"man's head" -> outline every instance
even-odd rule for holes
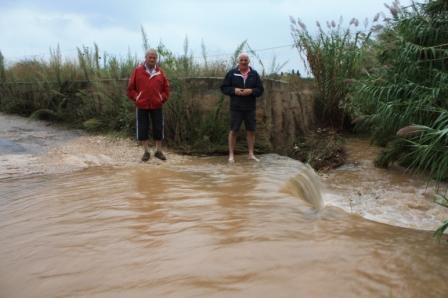
[[[241,53],[238,57],[238,63],[239,69],[244,71],[248,69],[250,61],[248,54],[245,53]]]
[[[154,49],[150,49],[146,52],[145,57],[145,63],[148,67],[152,68],[155,67],[157,60],[158,55],[156,50]]]

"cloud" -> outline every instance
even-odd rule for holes
[[[222,54],[219,58],[225,58],[246,38],[254,49],[268,48],[292,43],[289,26],[289,16],[300,17],[310,29],[315,28],[315,21],[319,20],[323,24],[328,20],[337,19],[343,14],[346,24],[354,16],[362,20],[367,16],[372,17],[377,11],[384,10],[383,0],[363,1],[362,6],[355,0],[330,1],[280,0],[229,0],[225,1],[183,0],[150,1],[138,0],[127,3],[116,0],[96,0],[59,1],[41,0],[37,1],[25,0],[2,0],[0,7],[0,48],[7,60],[16,60],[31,55],[46,56],[50,46],[54,47],[59,43],[64,56],[76,55],[76,48],[83,45],[92,46],[95,41],[102,50],[112,54],[125,56],[130,48],[132,53],[142,54],[142,41],[140,31],[140,25],[144,26],[152,46],[157,45],[160,40],[172,51],[177,54],[182,54],[184,38],[188,36],[191,48],[196,56],[201,56],[201,40],[203,39],[210,55]],[[259,53],[266,65],[270,64],[273,55],[277,55],[278,61],[290,60],[289,68],[298,68],[301,63],[294,49],[284,48]],[[403,4],[411,0],[402,0]]]
[[[92,46],[95,41],[102,49],[112,49],[117,52],[126,53],[129,44],[137,44],[141,40],[139,31],[132,31],[122,27],[116,26],[99,26],[94,24],[84,15],[72,13],[60,13],[23,9],[15,9],[0,12],[0,34],[2,37],[0,41],[0,49],[7,58],[17,59],[22,57],[35,55],[42,56],[49,55],[47,50],[50,46],[55,48],[58,43],[64,55],[76,52],[76,47],[84,45]]]

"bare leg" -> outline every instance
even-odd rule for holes
[[[234,162],[234,150],[235,148],[237,135],[236,132],[230,130],[228,138],[229,152],[229,162]]]
[[[162,141],[160,140],[156,140],[155,142],[156,150],[154,156],[159,159],[163,161],[166,161],[167,159],[163,152],[162,151]]]
[[[149,140],[145,140],[141,141],[141,143],[144,149],[144,152],[148,152],[149,150]]]
[[[150,154],[148,150],[149,150],[149,140],[145,140],[140,142],[142,145],[144,149],[144,153],[142,157],[142,161],[145,162],[149,160],[150,158]]]
[[[162,141],[160,140],[156,140],[155,142],[155,146],[156,152],[159,151],[161,152],[162,150]]]
[[[255,157],[254,152],[255,134],[255,132],[253,131],[247,131],[247,140],[249,153],[248,158],[255,161],[260,161]]]

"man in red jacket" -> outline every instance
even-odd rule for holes
[[[157,52],[153,49],[149,49],[145,56],[145,62],[136,67],[131,76],[128,83],[127,95],[134,103],[136,107],[136,124],[137,140],[144,146],[144,153],[142,159],[145,162],[150,159],[149,146],[149,118],[151,118],[152,130],[152,134],[156,147],[154,156],[162,160],[167,160],[162,151],[162,141],[164,137],[164,124],[162,106],[168,100],[169,94],[169,83],[164,73],[157,64]]]

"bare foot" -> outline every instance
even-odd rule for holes
[[[256,155],[249,155],[248,159],[251,160],[258,162],[261,161],[256,157],[254,156]]]
[[[231,163],[235,163],[234,157],[233,156],[229,156],[228,162]]]

